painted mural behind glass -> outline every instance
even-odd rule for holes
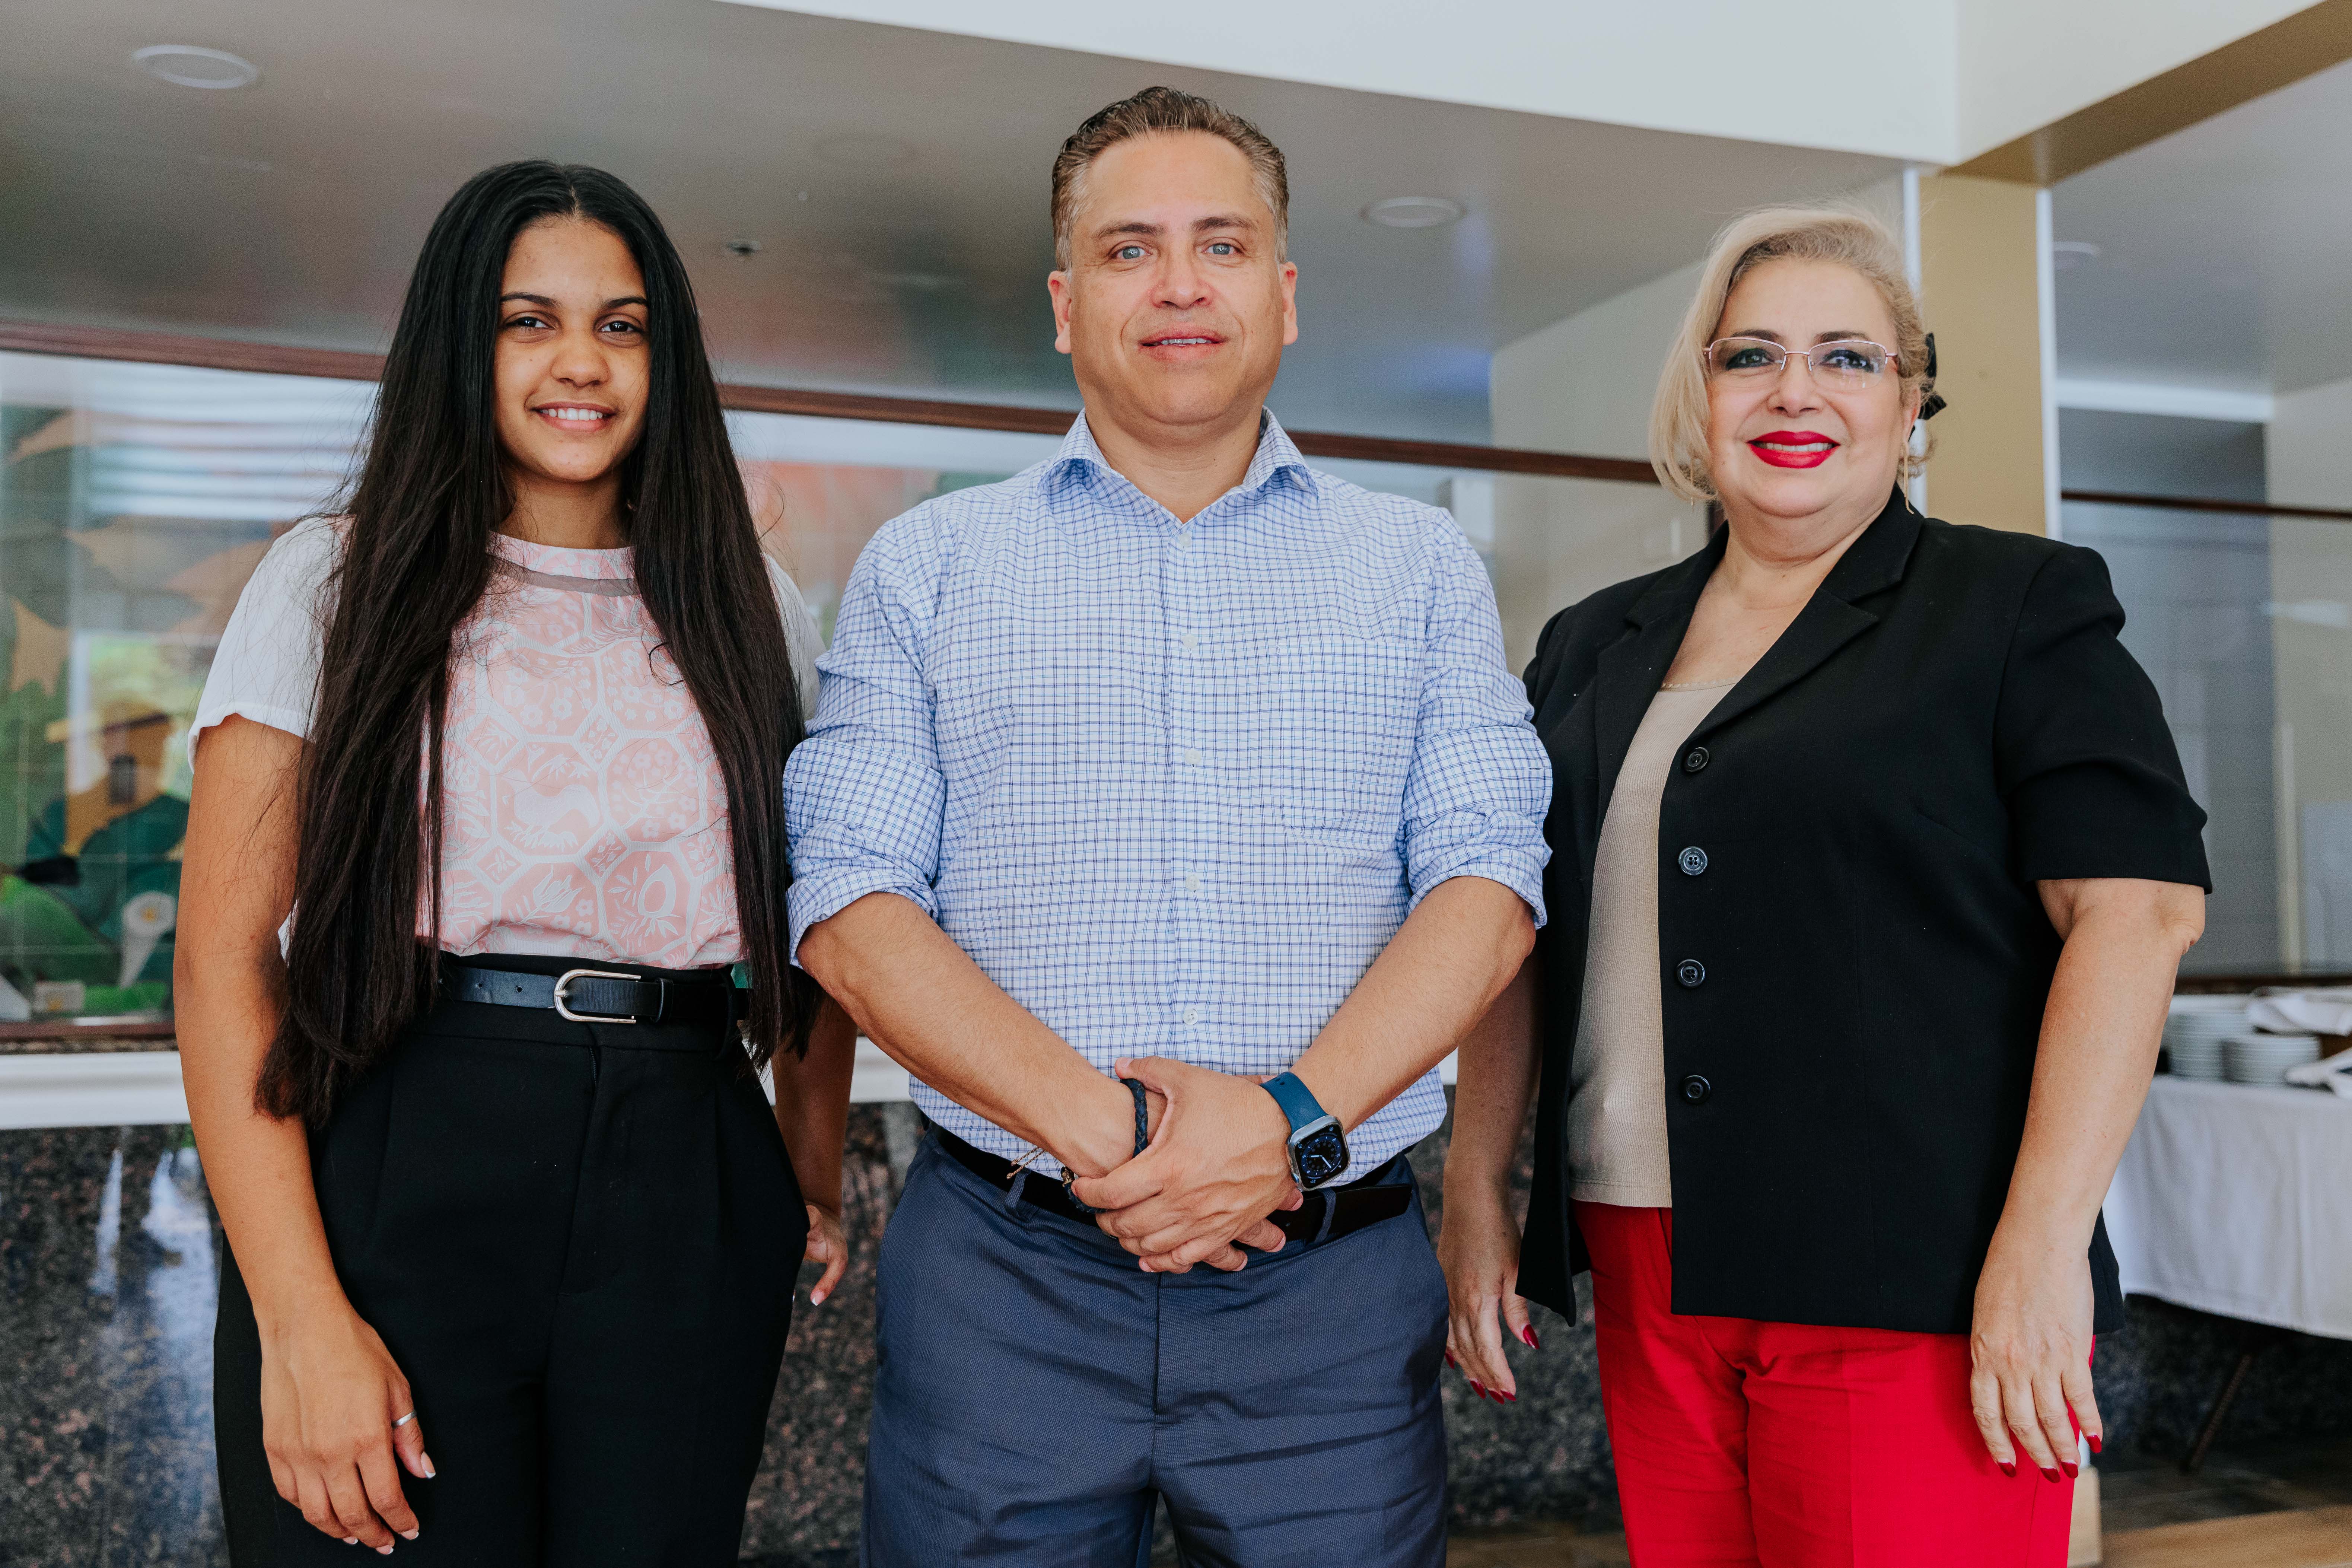
[[[186,735],[217,641],[248,577],[271,542],[302,518],[330,509],[352,469],[373,389],[368,384],[0,353],[0,1021],[167,1016],[190,778]],[[1002,479],[1055,453],[1059,437],[735,412],[728,420],[766,548],[794,577],[829,642],[840,597],[859,551],[881,524],[931,496]],[[1356,482],[1448,506],[1493,564],[1493,479],[1393,464],[1329,463]]]
[[[218,638],[253,569],[276,535],[332,502],[355,458],[372,389],[363,384],[0,353],[0,1021],[167,1016],[190,777],[186,734]],[[985,471],[921,463],[926,431],[908,426],[858,435],[839,423],[736,416],[746,475],[771,550],[800,581],[826,636],[856,552],[881,523],[934,493],[1002,477],[1030,459],[1021,448]],[[866,461],[803,461],[837,450]],[[969,438],[948,456],[969,465]]]

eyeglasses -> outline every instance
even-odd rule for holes
[[[1804,359],[1812,376],[1828,386],[1853,391],[1872,384],[1899,363],[1896,352],[1870,340],[1846,339],[1816,344],[1811,349],[1791,349],[1770,340],[1755,337],[1726,337],[1707,344],[1701,356],[1710,377],[1722,376],[1760,381],[1780,376],[1790,357]]]

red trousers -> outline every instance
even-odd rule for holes
[[[2048,1482],[2028,1461],[2005,1477],[1988,1454],[1971,1416],[1967,1336],[1802,1325],[1672,1313],[1672,1210],[1574,1203],[1574,1214],[1591,1257],[1601,1384],[1632,1561],[1636,1568],[2063,1568],[2074,1482]]]

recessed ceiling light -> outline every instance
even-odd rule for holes
[[[2102,247],[2095,243],[2072,240],[2053,240],[2051,245],[2053,268],[2061,271],[2097,258],[2102,253]]]
[[[722,242],[721,249],[726,255],[740,258],[747,258],[759,253],[762,247],[760,241],[747,237],[737,237]]]
[[[815,144],[814,151],[819,158],[836,164],[858,168],[880,168],[902,165],[914,160],[917,152],[912,145],[895,137],[880,134],[853,133],[833,137]]]
[[[244,58],[221,50],[194,45],[155,45],[136,49],[131,56],[131,63],[153,77],[176,85],[206,89],[234,89],[252,85],[260,79],[260,68]]]
[[[1407,229],[1429,228],[1446,226],[1458,221],[1466,215],[1463,205],[1446,198],[1433,196],[1398,196],[1375,202],[1365,208],[1361,215],[1367,221],[1385,226]]]

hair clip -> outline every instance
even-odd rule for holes
[[[1929,419],[1948,406],[1947,399],[1932,389],[1937,372],[1937,360],[1935,335],[1931,331],[1925,336],[1927,359],[1924,381],[1931,389],[1924,401],[1917,417],[1921,422]]]

